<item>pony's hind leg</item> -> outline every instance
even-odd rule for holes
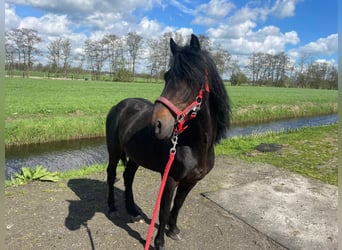
[[[141,221],[142,219],[140,213],[136,207],[134,200],[133,192],[133,188],[132,187],[135,174],[138,168],[137,164],[131,160],[129,160],[126,165],[126,166],[125,170],[123,174],[124,180],[125,190],[124,195],[125,193],[125,204],[127,212],[132,216],[133,223],[134,222]]]
[[[112,149],[111,145],[108,145],[109,159],[109,163],[107,169],[107,175],[108,195],[108,204],[109,210],[108,212],[110,217],[113,213],[117,213],[117,209],[115,205],[114,190],[114,185],[116,178],[116,173],[117,165],[119,161],[121,153],[122,152]]]

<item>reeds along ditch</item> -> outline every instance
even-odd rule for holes
[[[296,104],[292,105],[288,104],[272,105],[253,105],[248,107],[244,107],[239,109],[233,110],[233,125],[239,125],[256,124],[274,121],[281,120],[296,118],[309,117],[332,114],[336,114],[338,111],[338,107],[337,103],[319,103],[307,102],[300,105]]]

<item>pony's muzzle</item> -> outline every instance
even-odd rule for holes
[[[171,137],[172,133],[174,129],[175,119],[171,112],[161,104],[157,103],[154,108],[152,116],[152,124],[154,134],[157,139],[163,139]]]

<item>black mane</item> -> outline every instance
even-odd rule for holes
[[[206,70],[208,73],[208,78],[210,90],[210,109],[213,116],[217,123],[217,134],[214,142],[217,143],[224,138],[226,132],[230,124],[230,117],[231,111],[229,98],[222,79],[218,73],[216,66],[209,52],[202,50],[198,43],[198,47],[191,44],[183,47],[176,46],[173,50],[172,56],[170,60],[170,69],[165,74],[165,78],[172,76],[177,78],[177,79],[186,81],[190,85],[192,89],[199,89],[204,83]]]

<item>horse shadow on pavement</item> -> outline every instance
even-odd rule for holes
[[[70,231],[78,230],[82,226],[86,228],[90,240],[91,248],[95,249],[92,233],[87,223],[97,212],[102,213],[117,226],[124,230],[132,237],[138,240],[143,246],[146,240],[141,237],[140,233],[134,230],[128,225],[132,223],[130,215],[126,211],[124,201],[124,191],[114,186],[116,205],[120,215],[110,216],[108,214],[107,199],[107,183],[97,180],[81,178],[83,179],[72,179],[68,181],[68,186],[79,198],[79,200],[68,200],[69,204],[69,211],[68,215],[65,219],[65,225]],[[146,216],[138,206],[137,208],[141,214],[144,221],[149,224],[152,220]]]

